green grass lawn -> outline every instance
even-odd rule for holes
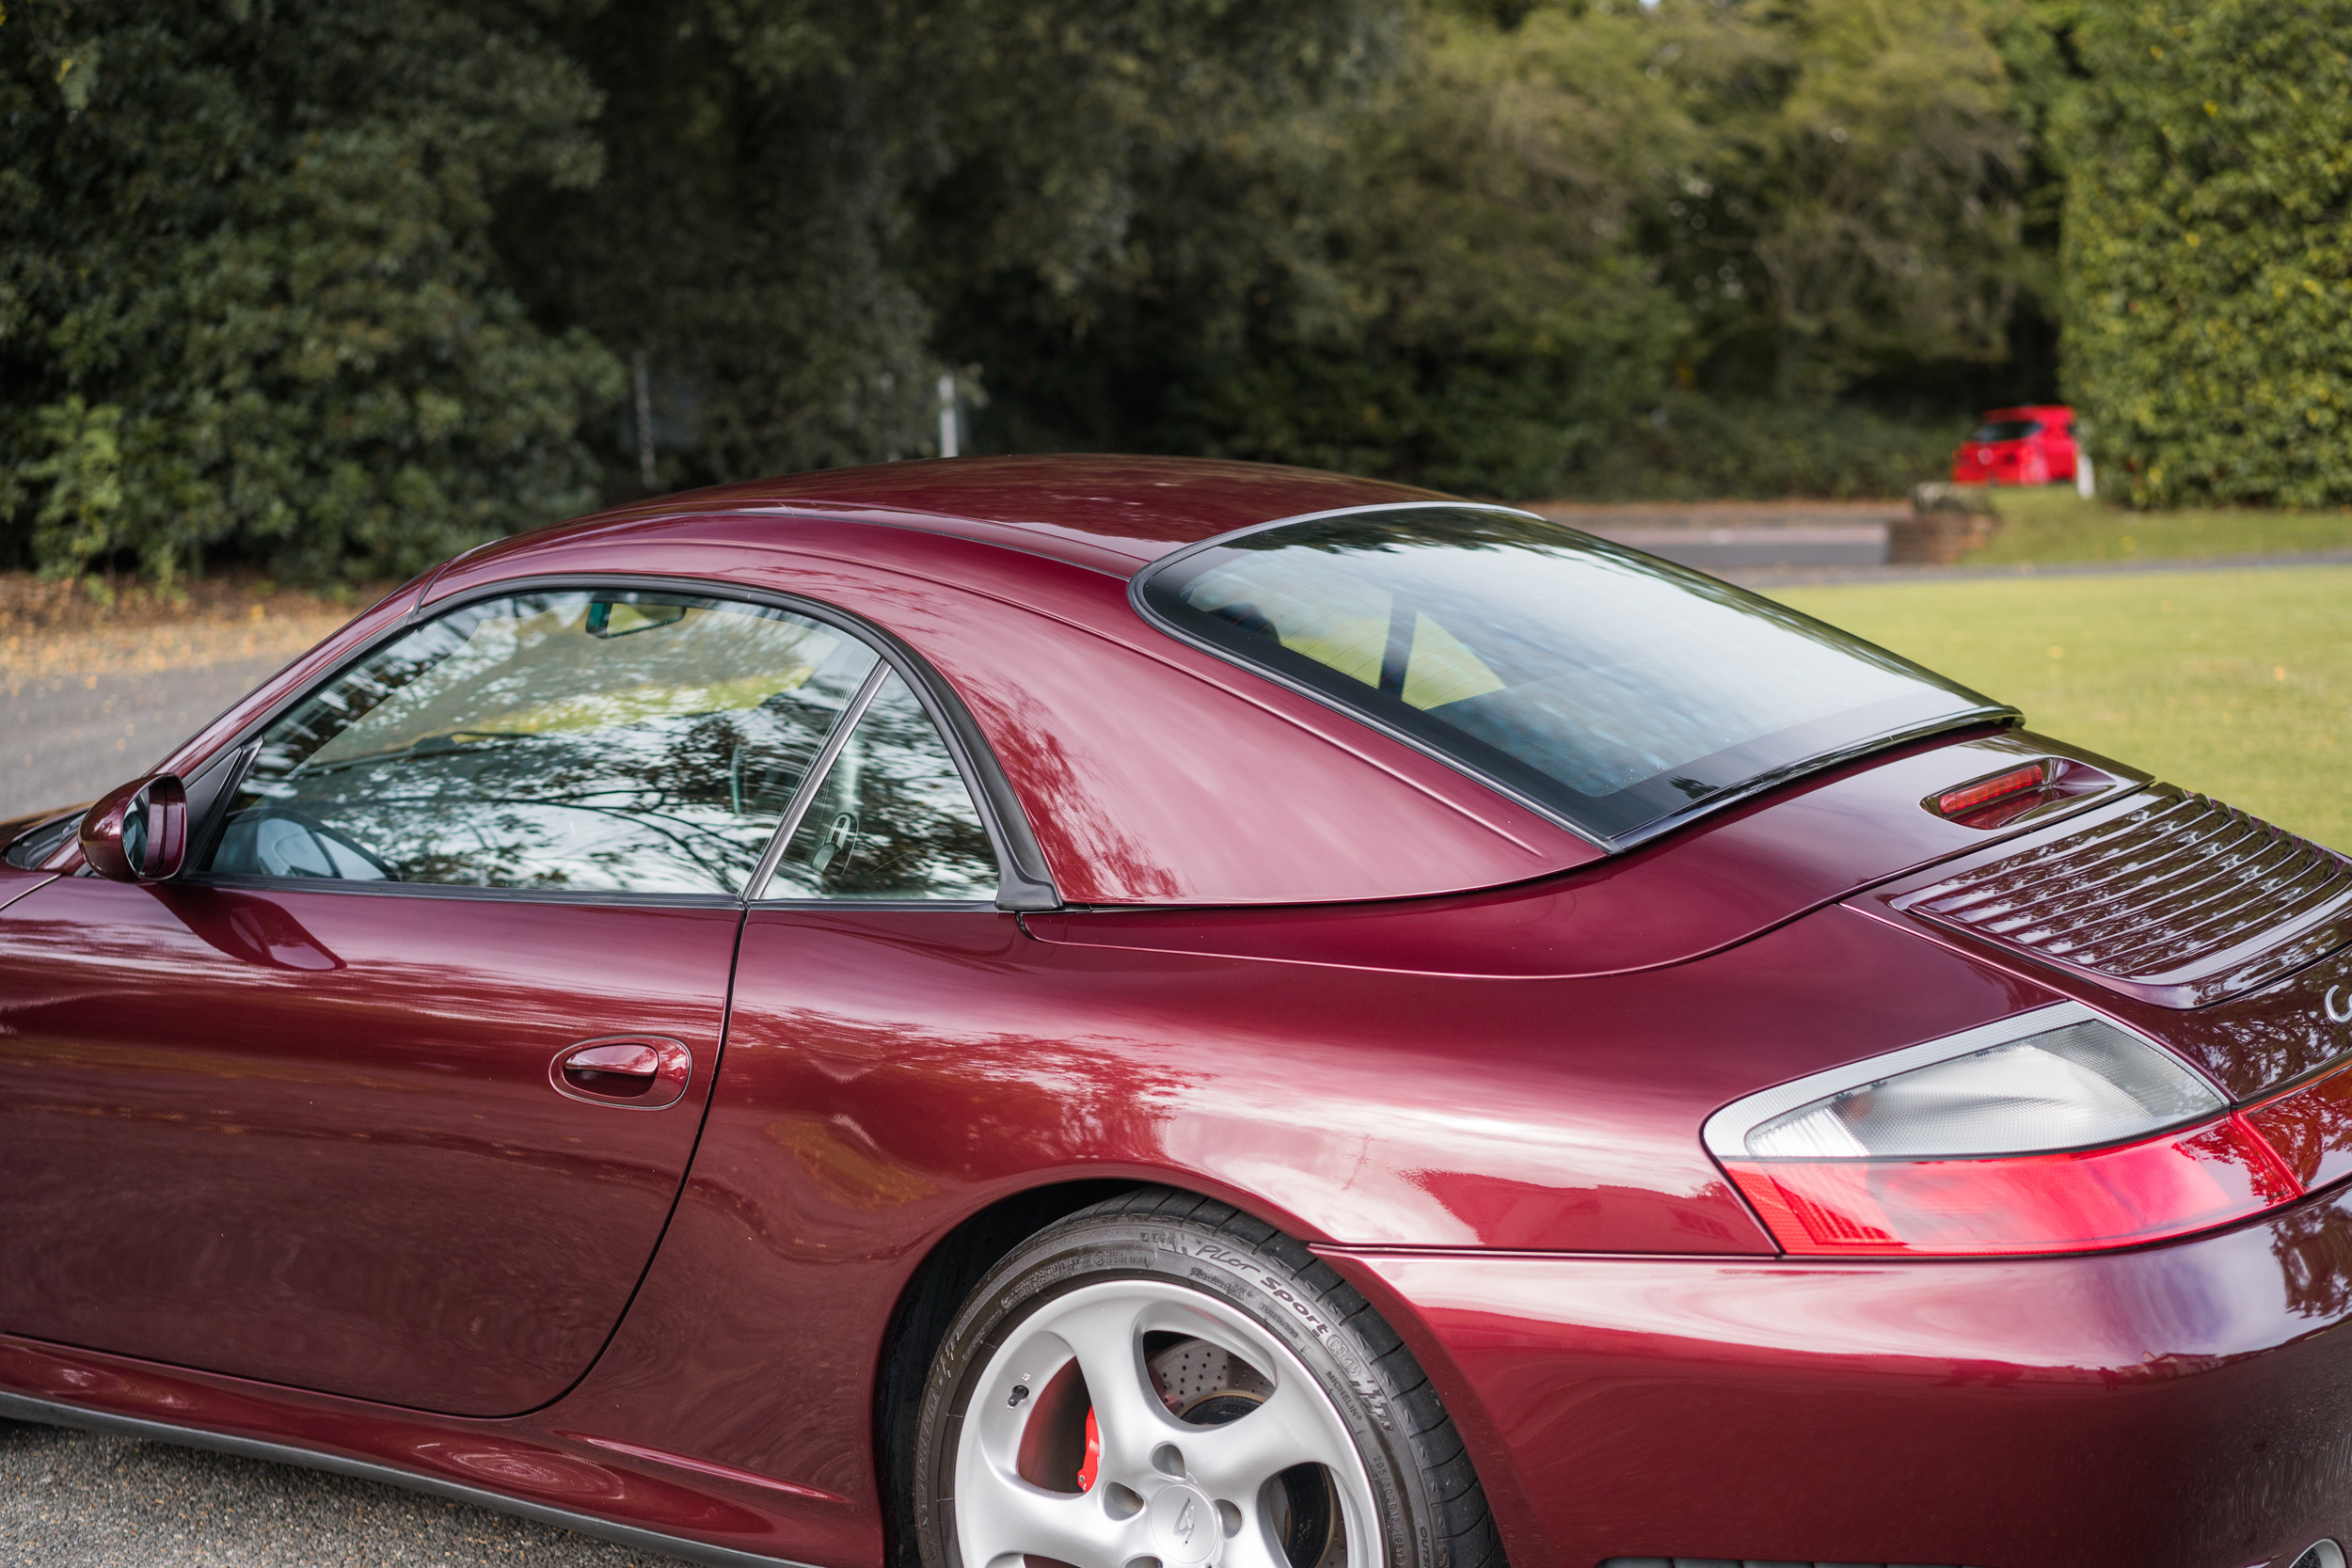
[[[2352,567],[2330,566],[1788,588],[1773,596],[1882,644],[2022,709],[2033,728],[2137,766],[2248,810],[2340,850],[2352,852],[2352,806],[2344,773],[2352,765]]]
[[[2352,507],[2325,513],[2210,508],[2138,513],[2080,499],[2069,486],[1994,489],[1994,501],[2004,522],[1986,547],[1966,557],[1970,566],[2090,561],[2177,560],[2259,553],[2287,553],[2352,548]]]

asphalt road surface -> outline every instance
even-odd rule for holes
[[[1876,567],[1885,562],[1890,530],[1884,522],[1808,526],[1688,528],[1677,527],[1597,527],[1589,531],[1677,562],[1714,574],[1738,568],[1780,567]]]
[[[0,673],[0,819],[86,800],[138,775],[285,663],[282,656],[210,663],[185,670],[116,674],[72,674],[14,678]]]
[[[143,1440],[0,1420],[0,1563],[9,1568],[653,1568],[676,1561],[600,1542],[561,1528],[369,1481]]]

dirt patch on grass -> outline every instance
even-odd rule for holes
[[[310,648],[391,586],[371,585],[332,596],[286,588],[256,577],[218,576],[189,583],[167,594],[135,583],[94,591],[86,582],[43,580],[24,573],[0,574],[0,681],[10,685],[60,674],[134,673],[264,657],[290,658]]]

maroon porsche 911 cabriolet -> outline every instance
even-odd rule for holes
[[[2352,866],[2227,806],[2020,727],[2018,712],[1759,596],[1512,509],[1303,470],[1159,459],[1004,458],[899,465],[737,485],[628,507],[470,551],[401,589],[96,806],[0,831],[0,1416],[129,1432],[400,1481],[707,1563],[917,1568],[1630,1568],[1673,1562],[2062,1568],[2343,1568],[2352,1503]]]

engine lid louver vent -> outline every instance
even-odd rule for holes
[[[2088,823],[2036,836],[1891,900],[1894,908],[1915,917],[1977,935],[2163,1006],[2195,1007],[2265,985],[2352,941],[2352,863],[2319,846],[2201,795],[2159,784]]]

